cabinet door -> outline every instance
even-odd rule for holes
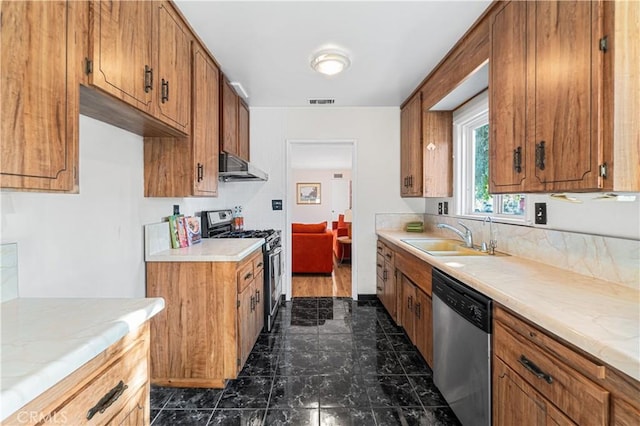
[[[251,160],[250,159],[250,115],[248,106],[240,99],[238,99],[238,147],[239,157],[247,161]]]
[[[385,306],[387,310],[393,319],[396,320],[397,316],[397,289],[395,269],[389,261],[385,260],[384,265],[383,277],[384,279],[384,300]]]
[[[198,45],[194,43],[193,64],[193,126],[191,134],[191,139],[193,144],[194,182],[194,195],[202,195],[217,196],[218,186],[219,123],[219,72],[217,67],[210,59],[207,53]]]
[[[415,306],[416,302],[415,295],[415,286],[403,273],[401,276],[402,298],[403,302],[402,309],[402,325],[404,328],[411,341],[415,344]]]
[[[602,52],[598,50],[602,21],[601,4],[597,2],[567,1],[551,1],[547,2],[526,2],[530,10],[529,17],[528,62],[530,63],[527,96],[529,121],[531,126],[529,145],[535,151],[528,158],[530,170],[534,170],[536,181],[543,185],[545,190],[597,189],[599,185],[598,166],[602,153],[602,147],[599,142],[598,113],[601,107],[598,93],[602,83]]]
[[[265,299],[264,290],[264,271],[261,270],[255,274],[254,295],[255,300],[254,305],[254,330],[250,350],[250,352],[264,327],[264,297]]]
[[[401,177],[400,185],[402,197],[418,197],[422,196],[422,111],[421,94],[417,94],[401,111]]]
[[[424,175],[423,190],[423,196],[428,197],[449,197],[453,195],[453,158],[452,154],[453,140],[453,113],[450,111],[427,111],[422,114],[423,138],[423,171]]]
[[[159,83],[154,81],[157,77],[157,69],[154,69],[152,50],[153,38],[153,2],[141,1],[112,1],[102,0],[92,2],[92,25],[90,49],[93,66],[93,71],[89,76],[89,83],[141,110],[151,113],[152,99],[155,91],[160,89]]]
[[[0,3],[1,24],[1,78],[0,162],[1,186],[7,188],[71,191],[75,189],[77,182],[78,81],[74,72],[75,62],[73,43],[73,29],[70,25],[72,4],[63,1],[29,2],[5,1]],[[69,50],[67,44],[69,38]]]
[[[154,91],[157,87],[157,116],[167,123],[187,133],[190,118],[191,72],[191,36],[186,26],[168,4],[163,2],[157,5],[157,65],[157,80]]]
[[[255,322],[254,316],[255,306],[255,297],[254,293],[255,287],[253,284],[249,284],[238,296],[239,303],[238,310],[238,355],[239,359],[238,368],[239,372],[245,363],[251,350],[253,345],[252,340],[254,336]]]
[[[490,56],[489,108],[490,134],[489,152],[490,156],[490,171],[489,189],[491,193],[519,192],[523,190],[526,174],[526,158],[528,154],[526,147],[526,133],[525,122],[527,62],[526,58],[527,10],[527,2],[509,1],[492,16],[490,24],[491,49]]]
[[[494,357],[493,388],[493,425],[498,426],[509,426],[513,425],[530,426],[560,425],[564,426],[575,425],[572,421],[559,411],[498,358]]]
[[[420,290],[416,289],[416,304],[415,311],[416,317],[415,332],[416,340],[415,344],[424,358],[431,367],[433,366],[433,330],[432,307],[432,298]]]
[[[221,83],[221,112],[222,116],[221,121],[222,130],[221,151],[238,156],[239,155],[238,144],[238,105],[239,99],[233,88],[229,83],[227,79],[223,77]]]

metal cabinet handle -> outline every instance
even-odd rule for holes
[[[258,268],[263,267],[263,262],[261,261],[256,267]]]
[[[541,141],[540,143],[536,144],[535,151],[535,161],[536,167],[540,169],[540,170],[544,170],[545,168],[545,141]]]
[[[408,302],[407,307],[409,311],[412,311],[413,309],[413,300],[412,296],[409,296],[407,300],[408,300]]]
[[[383,265],[379,263],[376,264],[378,268],[382,268]]]
[[[244,279],[245,281],[249,279],[253,276],[253,273],[252,272],[248,272],[244,277]]]
[[[255,303],[255,298],[252,294],[252,296],[250,296],[250,310],[252,313],[255,309],[255,307],[256,301]]]
[[[167,80],[162,79],[161,90],[161,102],[164,103],[168,101],[169,99],[169,81]]]
[[[197,182],[201,182],[203,179],[203,164],[199,163],[197,163]]]
[[[513,163],[514,169],[517,173],[521,173],[522,171],[522,149],[519,145],[513,152]]]
[[[128,387],[121,379],[120,382],[99,400],[97,404],[89,410],[86,416],[87,420],[91,420],[98,412],[104,413],[108,407],[112,405],[123,393]]]
[[[259,303],[260,301],[260,291],[258,290],[255,291],[256,295],[256,303]]]
[[[416,303],[415,308],[415,313],[417,318],[420,319],[421,317],[421,305],[420,303]]]
[[[153,89],[153,69],[151,68],[147,65],[145,65],[144,89],[145,93],[147,93],[151,90]]]
[[[525,368],[537,377],[544,380],[550,385],[553,381],[552,376],[548,374],[543,371],[535,364],[530,360],[523,355],[520,355],[519,361]]]

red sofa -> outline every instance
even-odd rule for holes
[[[337,240],[338,237],[349,236],[349,226],[351,226],[351,222],[344,222],[344,215],[339,215],[339,221],[332,221],[333,245],[333,251],[338,261],[343,260],[347,260],[351,259],[351,246],[349,243],[348,245],[340,244]],[[344,252],[344,258],[343,255],[343,250]]]
[[[333,233],[327,229],[327,221],[317,224],[312,224],[292,223],[292,273],[323,273],[330,274],[333,270],[333,254],[332,250],[333,238]]]

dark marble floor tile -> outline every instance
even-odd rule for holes
[[[150,413],[150,424],[153,425],[154,421],[159,414],[161,410],[159,409],[157,409],[151,408]]]
[[[319,426],[319,409],[287,409],[268,409],[264,424],[270,426]]]
[[[378,375],[376,376],[365,376],[364,378],[370,402],[373,407],[396,406],[402,406],[421,407],[419,399],[411,384],[405,375]]]
[[[317,333],[315,334],[288,334],[283,337],[282,344],[282,349],[285,351],[308,352],[316,352],[318,349],[318,342],[319,338]]]
[[[281,352],[276,370],[276,375],[290,376],[301,375],[312,375],[317,374],[318,368],[318,352],[285,351]]]
[[[295,309],[291,311],[291,318],[292,322],[300,320],[314,320],[318,319],[318,310],[314,309]]]
[[[239,374],[239,377],[252,376],[273,376],[277,365],[278,357],[278,352],[256,352],[254,349],[250,354],[243,368]]]
[[[324,351],[350,351],[354,349],[354,345],[353,338],[351,334],[320,334],[319,337],[319,350]]]
[[[263,424],[263,420],[265,413],[265,409],[251,409],[247,410],[241,409],[220,409],[215,410],[207,426],[260,426]]]
[[[292,320],[291,324],[288,328],[288,334],[318,334],[318,319]]]
[[[223,393],[223,389],[191,388],[176,388],[175,391],[164,407],[166,409],[215,409],[221,394]]]
[[[270,352],[274,353],[280,350],[282,346],[283,338],[282,334],[265,333],[261,333],[254,346],[253,351],[258,352]]]
[[[351,333],[352,331],[350,322],[344,319],[337,319],[335,320],[318,320],[318,329],[320,334],[327,333],[331,334],[336,333]]]
[[[228,382],[224,390],[218,403],[218,408],[265,408],[266,409],[273,379],[265,377],[243,377]]]
[[[406,374],[413,375],[415,374],[420,375],[428,375],[432,374],[432,371],[419,352],[415,351],[409,352],[396,352],[397,356],[405,370]]]
[[[347,313],[344,309],[340,308],[318,308],[318,319],[332,320],[333,319],[343,319],[351,317],[351,315]]]
[[[360,374],[359,362],[358,352],[351,350],[353,351],[320,351],[318,354],[318,374],[339,374],[343,375]]]
[[[357,350],[360,352],[368,352],[366,353],[376,352],[393,351],[393,347],[385,334],[370,334],[358,335],[356,334],[352,337]]]
[[[375,424],[375,421],[371,409],[356,409],[352,408],[348,409],[342,408],[321,408],[320,413],[320,426],[371,426]]]
[[[292,310],[299,308],[306,309],[317,309],[318,307],[318,299],[316,298],[293,298],[291,305]]]
[[[358,307],[359,306],[370,307],[375,307],[382,306],[382,304],[377,299],[375,300],[360,300],[356,302]]]
[[[351,326],[354,334],[374,334],[378,333],[380,334],[384,334],[384,331],[382,327],[374,321],[366,320],[362,320],[356,319],[352,321]]]
[[[364,375],[392,374],[404,374],[403,368],[394,352],[379,352],[375,351],[363,352],[359,352],[358,361]]]
[[[162,409],[153,422],[153,426],[202,426],[207,424],[214,410],[202,410],[190,409],[186,410],[178,409]]]
[[[385,333],[390,334],[399,334],[404,332],[403,328],[393,323],[392,320],[387,321],[378,319],[378,325]]]
[[[325,298],[318,298],[318,308],[323,309],[340,309],[344,311],[344,305],[343,300],[345,299]]]
[[[269,408],[319,408],[319,392],[318,390],[319,376],[279,376],[275,378],[269,404]]]
[[[167,387],[157,386],[152,385],[150,393],[150,407],[153,409],[159,409],[163,408],[166,403],[176,391],[176,388],[171,387]]]
[[[387,336],[394,349],[395,350],[401,352],[408,352],[417,350],[405,334],[387,334]]]
[[[410,376],[409,379],[419,397],[421,402],[425,408],[443,406],[447,406],[447,402],[434,384],[432,375],[426,376]]]
[[[447,408],[437,408],[424,410],[420,408],[398,407],[384,409],[382,408],[374,408],[373,412],[378,425],[391,425],[422,426],[426,425],[433,426],[457,426],[459,423],[451,411]]]
[[[370,406],[366,390],[364,378],[358,374],[345,374],[343,375],[327,375],[319,376],[319,386],[320,404],[321,408],[330,407],[355,407],[366,408]]]

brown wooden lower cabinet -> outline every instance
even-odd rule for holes
[[[164,297],[166,309],[151,320],[151,382],[160,385],[182,387],[223,387],[226,380],[236,378],[263,327],[263,280],[262,249],[258,248],[240,262],[147,262],[147,297]]]
[[[429,365],[433,367],[433,334],[432,311],[432,298],[414,284],[406,275],[399,273],[402,291],[402,325],[411,341],[417,348]]]
[[[150,421],[148,353],[149,355],[150,329],[148,321],[136,331],[127,335],[38,397],[4,420],[1,424],[8,425],[64,424],[73,425],[85,424],[96,425],[149,425]],[[102,399],[107,395],[119,395],[111,398],[112,404],[107,404]]]
[[[398,322],[397,313],[398,296],[400,293],[397,288],[396,273],[394,262],[395,256],[393,250],[380,241],[378,241],[378,251],[376,260],[377,274],[377,293],[378,297],[394,321]]]
[[[504,425],[576,424],[583,425],[640,425],[640,383],[607,366],[599,360],[575,348],[498,305],[494,310],[493,402],[493,425]]]

